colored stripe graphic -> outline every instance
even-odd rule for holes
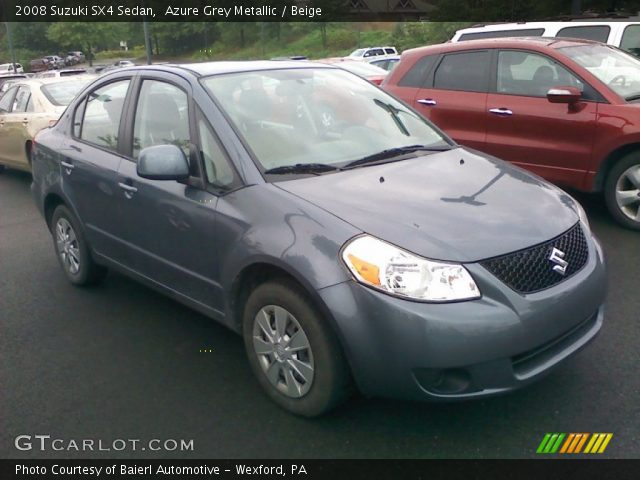
[[[578,454],[582,453],[591,454],[600,454],[604,452],[613,436],[613,433],[596,433],[592,434],[586,433],[546,433],[538,447],[536,452],[540,454],[553,454],[557,453],[564,454]]]
[[[605,450],[613,435],[614,434],[608,433],[597,433],[599,434],[594,434],[592,438],[586,448],[584,453],[589,453],[593,454],[598,453],[603,453]]]
[[[547,433],[540,444],[537,450],[537,453],[552,454],[557,452],[565,436],[565,433]]]

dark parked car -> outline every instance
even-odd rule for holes
[[[640,230],[640,59],[610,46],[584,39],[513,38],[468,41],[420,48],[404,52],[400,64],[387,77],[384,88],[407,102],[461,143],[515,163],[534,172],[555,183],[588,192],[602,192],[613,217],[624,226]]]
[[[355,385],[364,395],[439,400],[479,397],[514,390],[535,380],[592,340],[602,326],[606,278],[602,251],[579,204],[557,187],[495,158],[458,146],[418,114],[360,77],[328,65],[277,61],[131,67],[105,74],[78,95],[55,126],[37,134],[32,157],[33,195],[51,231],[56,254],[69,282],[80,286],[101,281],[108,267],[125,273],[242,333],[250,365],[263,389],[279,405],[300,415],[318,415],[343,401]],[[335,102],[336,124],[327,128],[317,112],[330,96]]]

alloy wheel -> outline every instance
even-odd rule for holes
[[[616,189],[615,194],[618,207],[622,213],[633,221],[640,222],[640,165],[633,165],[620,175],[616,184]]]
[[[56,224],[56,246],[63,265],[72,275],[76,275],[80,269],[80,251],[78,241],[74,229],[66,218],[59,218]]]
[[[292,398],[299,398],[305,395],[310,389],[313,383],[315,373],[314,368],[314,358],[308,338],[297,319],[289,312],[282,307],[274,305],[268,305],[259,310],[254,320],[253,329],[253,348],[257,356],[263,372],[272,386],[285,395]]]

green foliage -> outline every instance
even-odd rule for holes
[[[393,45],[400,51],[415,47],[446,42],[452,37],[456,30],[470,26],[471,22],[409,22],[397,24],[393,32],[389,43]]]
[[[96,22],[57,22],[50,25],[47,31],[47,38],[65,48],[72,49],[83,49],[88,56],[96,49],[107,49],[119,46],[119,42],[127,37],[128,24],[124,23]],[[91,56],[89,58],[91,64]]]
[[[124,51],[119,49],[117,50],[103,50],[95,54],[94,56],[96,60],[103,60],[108,59],[108,60],[126,57],[127,58],[140,58],[146,56],[146,51],[144,45],[140,45],[128,49],[130,50]]]
[[[447,21],[466,20],[472,22],[513,21],[560,18],[571,15],[573,0],[433,0],[432,2],[437,8],[432,17],[435,21]],[[582,13],[590,13],[603,14],[616,12],[636,15],[640,8],[640,0],[580,0],[578,4]]]

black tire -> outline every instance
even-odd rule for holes
[[[632,169],[637,168],[640,172],[640,152],[633,152],[619,160],[610,171],[605,182],[604,191],[605,200],[608,208],[614,219],[620,224],[630,229],[636,230],[640,230],[640,217],[637,219],[631,218],[636,210],[636,206],[640,210],[640,195],[637,201],[623,209],[618,202],[616,193],[620,185],[625,191],[629,188],[629,191],[638,190],[637,185],[633,185],[625,177],[625,173]]]
[[[93,259],[79,222],[73,213],[65,205],[59,205],[54,211],[50,223],[55,252],[59,262],[65,274],[71,283],[78,286],[86,286],[100,283],[105,277],[108,269],[95,263]],[[68,235],[69,240],[65,242],[59,243],[58,241],[60,228]],[[77,270],[75,272],[73,267],[76,263],[71,260],[72,258],[77,260]],[[63,243],[69,248],[65,251],[62,244]],[[71,232],[67,229],[67,225],[71,230]],[[75,241],[70,239],[75,237]],[[72,256],[70,251],[74,251]]]
[[[6,167],[5,166],[0,164],[0,173],[3,173]]]
[[[292,281],[283,279],[266,282],[257,287],[250,295],[245,306],[243,317],[243,337],[250,365],[259,383],[270,398],[281,407],[292,413],[307,417],[318,416],[334,408],[346,400],[352,392],[352,383],[349,368],[335,333],[312,304],[299,286]],[[292,315],[305,334],[312,353],[313,379],[308,390],[305,394],[297,398],[285,394],[270,382],[262,365],[269,360],[267,356],[258,354],[254,348],[254,324],[257,314],[269,306],[281,307]],[[284,385],[285,374],[280,369]],[[273,364],[277,366],[274,356]]]

